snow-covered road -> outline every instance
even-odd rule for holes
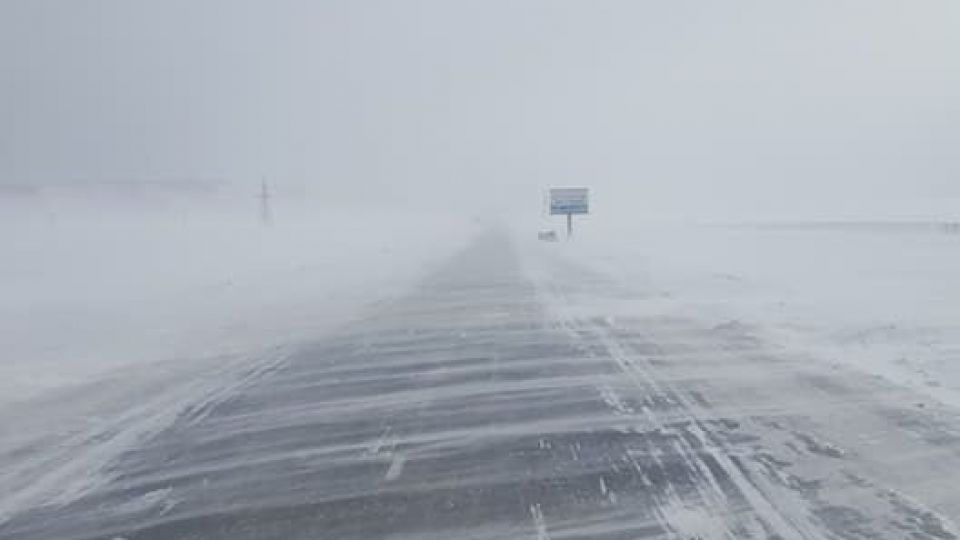
[[[0,539],[330,539],[405,538],[430,539],[820,538],[956,538],[960,503],[954,472],[960,469],[960,414],[884,380],[797,354],[768,342],[745,324],[709,324],[696,317],[629,309],[649,300],[640,291],[573,262],[549,246],[518,245],[494,233],[479,239],[405,296],[388,303],[340,332],[248,369],[233,383],[173,420],[157,435],[136,439],[101,471],[102,479],[95,487],[15,515],[0,526]]]

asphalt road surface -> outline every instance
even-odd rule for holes
[[[21,513],[0,526],[0,538],[21,540],[90,539],[440,539],[855,538],[957,538],[951,518],[960,517],[960,423],[955,413],[877,379],[822,362],[790,355],[738,323],[708,325],[694,317],[630,314],[630,308],[651,301],[636,284],[617,283],[550,252],[558,246],[517,246],[492,234],[475,242],[405,297],[379,306],[371,316],[320,342],[304,346],[219,399],[184,414],[163,431],[131,447],[109,465],[109,482],[68,502]]]

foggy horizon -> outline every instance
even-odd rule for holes
[[[211,179],[254,190],[263,176],[277,187],[344,204],[398,204],[523,214],[538,210],[543,189],[551,186],[586,185],[610,211],[654,217],[724,219],[813,217],[949,218],[960,199],[955,149],[960,146],[960,5],[953,2],[804,2],[800,3],[622,2],[355,2],[101,1],[87,2],[11,1],[0,8],[0,184],[27,184]]]

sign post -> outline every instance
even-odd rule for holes
[[[566,215],[567,221],[567,239],[571,238],[573,233],[573,223],[572,216],[576,214],[580,215],[589,213],[589,197],[587,188],[552,188],[550,191],[550,215]]]

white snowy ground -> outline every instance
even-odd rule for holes
[[[638,225],[619,226],[587,218],[580,221],[575,241],[557,243],[556,250],[636,286],[637,290],[650,295],[649,301],[625,309],[685,315],[721,324],[736,322],[767,334],[771,343],[824,362],[845,364],[911,387],[946,404],[960,407],[960,236],[936,228],[894,223],[853,226],[798,226],[790,227]]]
[[[249,214],[151,211],[143,216],[106,210],[101,214],[75,211],[5,221],[0,236],[4,252],[0,275],[0,319],[3,353],[0,363],[0,406],[62,388],[161,361],[195,363],[200,358],[252,352],[317,334],[345,321],[366,302],[383,300],[412,283],[433,262],[440,261],[467,242],[472,232],[465,220],[434,215],[334,212],[301,208],[278,218],[270,228],[260,227],[253,203]]]

